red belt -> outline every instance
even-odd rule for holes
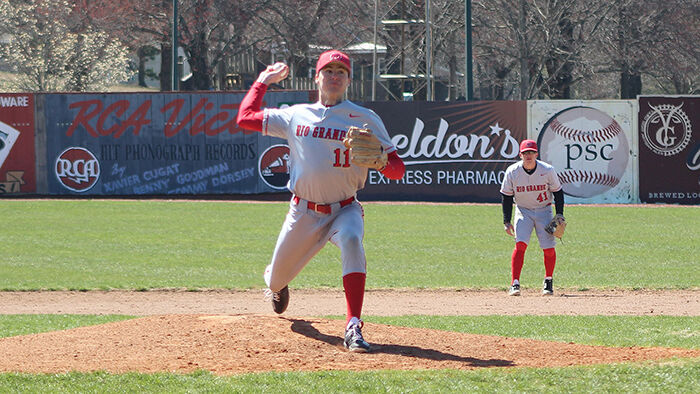
[[[325,214],[332,214],[332,204],[318,204],[307,200],[307,209],[310,210]],[[345,200],[339,202],[340,208],[344,207],[351,204],[356,198],[353,196]],[[294,204],[298,205],[301,199],[295,195],[293,198]]]

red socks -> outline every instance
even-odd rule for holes
[[[552,277],[556,262],[556,253],[554,248],[543,249],[544,255],[545,277]]]
[[[527,248],[527,244],[523,242],[517,242],[512,254],[511,262],[512,282],[519,279],[523,265],[525,252]],[[547,249],[543,249],[545,270],[545,277],[552,277],[556,262],[556,253],[554,248],[549,248]]]
[[[347,306],[347,314],[346,325],[352,317],[360,318],[362,309],[365,289],[366,275],[365,273],[355,272],[343,276],[343,284]]]
[[[525,252],[527,248],[527,244],[523,242],[517,242],[513,251],[511,260],[511,264],[512,282],[519,279],[524,262],[524,258]]]

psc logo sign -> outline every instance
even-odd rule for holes
[[[57,158],[55,164],[55,173],[60,183],[66,188],[79,193],[88,191],[96,184],[99,179],[100,173],[100,166],[98,161],[94,155],[87,149],[80,147],[70,147],[62,152]]]
[[[568,108],[558,113],[547,121],[539,135],[538,140],[541,160],[551,164],[555,167],[565,194],[581,198],[589,198],[606,192],[619,184],[626,171],[630,154],[629,143],[622,127],[613,117],[597,108],[579,106]]]

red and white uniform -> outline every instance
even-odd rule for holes
[[[547,163],[537,160],[535,170],[532,174],[528,174],[523,167],[523,162],[519,161],[507,167],[500,191],[505,196],[513,196],[516,207],[514,220],[515,242],[529,243],[533,228],[534,228],[542,249],[552,248],[556,245],[555,238],[544,230],[553,217],[552,209],[553,197],[552,193],[559,191],[562,187],[554,168]]]
[[[376,113],[346,100],[332,106],[326,106],[320,103],[300,104],[283,109],[267,108],[260,112],[260,105],[267,86],[256,82],[245,97],[239,110],[239,124],[246,128],[260,131],[264,134],[286,139],[290,148],[290,178],[288,187],[294,195],[290,203],[289,211],[282,226],[272,258],[264,273],[265,282],[271,291],[276,292],[284,288],[323,247],[329,241],[341,248],[342,270],[344,279],[351,273],[366,274],[366,263],[363,245],[364,227],[363,209],[356,198],[356,192],[364,186],[369,169],[351,164],[348,150],[342,142],[350,126],[366,126],[375,133],[389,155],[389,163],[382,173],[393,180],[403,177],[404,166],[397,154],[383,123]]]

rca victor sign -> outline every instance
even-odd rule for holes
[[[46,166],[50,175],[47,182],[49,194],[118,195],[187,195],[272,193],[284,188],[288,174],[275,165],[275,159],[261,164],[261,153],[270,147],[278,146],[284,140],[241,129],[236,122],[238,106],[244,94],[232,92],[206,92],[206,93],[45,94],[38,97],[44,112],[40,118],[46,123],[38,126],[46,130]],[[309,92],[270,92],[262,106],[276,107],[288,103],[309,101]]]

